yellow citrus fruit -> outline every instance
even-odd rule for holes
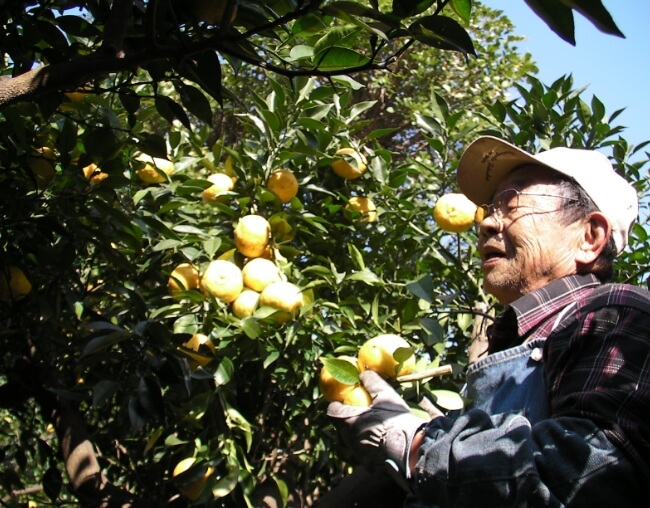
[[[346,179],[355,179],[360,177],[365,171],[367,167],[367,161],[364,155],[357,151],[351,148],[342,148],[336,151],[336,155],[343,156],[331,162],[331,166],[334,172],[339,176]]]
[[[368,407],[372,404],[372,399],[366,388],[359,384],[352,387],[352,389],[346,392],[342,402],[347,405],[355,406]]]
[[[434,208],[434,218],[439,227],[444,230],[450,232],[462,232],[468,230],[474,223],[477,206],[463,194],[459,193],[449,193],[440,197],[437,201]]]
[[[189,357],[194,361],[189,363],[193,371],[198,365],[205,366],[211,362],[212,358],[200,353],[200,346],[205,344],[213,353],[215,351],[215,347],[211,340],[207,335],[200,333],[196,333],[191,336],[191,338],[182,345],[191,351],[180,349],[181,352]]]
[[[243,289],[243,278],[241,269],[235,263],[225,260],[215,260],[210,262],[201,278],[201,286],[203,291],[226,303],[234,301]]]
[[[173,295],[183,290],[199,289],[200,281],[199,271],[191,263],[180,263],[171,273],[168,282],[168,290],[170,295]]]
[[[260,306],[267,306],[282,312],[275,313],[274,318],[279,322],[284,322],[288,321],[297,314],[299,310],[305,303],[303,295],[299,287],[292,283],[284,281],[280,281],[269,284],[263,291],[260,296]]]
[[[258,306],[260,297],[260,293],[251,289],[245,288],[242,291],[232,303],[232,311],[235,316],[241,319],[252,316]]]
[[[136,170],[136,173],[140,180],[148,184],[165,182],[167,179],[165,175],[170,176],[174,171],[175,167],[173,162],[166,159],[155,157],[142,153],[135,156],[135,160],[141,163],[144,163],[144,167]]]
[[[409,343],[399,335],[391,334],[382,334],[368,340],[360,347],[358,354],[358,367],[361,372],[368,370],[375,371],[383,377],[389,379],[395,378],[398,374],[397,367],[399,363],[394,357],[395,351],[399,348],[410,348]],[[405,375],[413,372],[415,365],[415,356],[411,355],[403,364],[398,375]]]
[[[324,398],[329,402],[336,401],[343,402],[346,393],[354,388],[355,384],[349,384],[341,382],[332,375],[327,365],[324,365],[321,369],[319,376],[319,388]],[[339,358],[347,361],[356,366],[357,359],[350,357],[339,357]]]
[[[374,202],[370,198],[366,197],[354,196],[349,199],[345,209],[357,212],[361,215],[355,217],[356,221],[371,223],[376,221],[378,216]],[[348,213],[347,215],[351,217],[353,215]]]
[[[211,186],[203,190],[202,195],[202,200],[207,203],[225,203],[228,199],[221,195],[232,190],[234,187],[234,181],[230,176],[224,173],[215,173],[208,176],[207,180],[211,182]]]
[[[49,147],[45,146],[38,149],[28,157],[27,162],[34,176],[36,183],[38,189],[45,189],[55,176],[56,171],[54,162],[55,158],[55,152]]]
[[[290,170],[284,169],[277,169],[272,172],[267,181],[266,187],[276,195],[281,203],[286,203],[292,200],[297,194],[299,186],[298,182],[294,174]]]
[[[242,267],[243,280],[245,286],[258,292],[262,292],[269,284],[281,280],[281,272],[277,265],[272,261],[262,257],[251,259]]]
[[[241,217],[234,230],[234,238],[236,247],[242,255],[251,258],[259,257],[265,252],[269,242],[269,236],[271,231],[271,227],[268,221],[263,217],[259,215],[252,214]]]
[[[108,174],[103,172],[95,163],[91,163],[83,168],[82,169],[85,179],[93,186],[98,184],[102,181],[108,177]]]
[[[0,268],[0,300],[7,303],[14,301],[18,301],[26,297],[32,291],[32,285],[31,283],[21,268],[11,265],[12,266]]]
[[[192,500],[196,500],[201,494],[210,476],[215,470],[210,466],[207,467],[201,476],[196,480],[179,485],[179,490],[187,497]],[[195,464],[196,460],[195,458],[189,457],[178,462],[174,468],[171,477],[176,478],[183,473],[189,470]]]
[[[82,92],[66,92],[64,95],[66,96],[67,100],[61,103],[59,107],[60,110],[70,112],[74,111],[83,103],[85,98],[87,94]]]
[[[197,20],[212,24],[220,25],[224,16],[228,0],[188,0],[189,9],[192,14]],[[234,21],[237,15],[237,4],[235,3],[232,12],[230,22]],[[231,4],[235,1],[231,0]]]

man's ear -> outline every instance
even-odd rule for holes
[[[611,228],[609,223],[605,216],[599,212],[592,212],[589,217],[585,219],[579,246],[576,256],[576,262],[582,265],[587,265],[593,263],[598,257],[607,244],[611,233]]]

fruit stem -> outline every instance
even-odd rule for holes
[[[438,377],[443,375],[452,373],[452,368],[450,364],[441,366],[410,374],[406,375],[399,376],[395,379],[400,383],[407,382],[433,377]]]

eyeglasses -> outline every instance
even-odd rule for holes
[[[520,196],[527,196],[550,197],[568,200],[576,202],[579,199],[565,196],[551,194],[535,193],[521,192],[515,189],[507,189],[498,193],[494,198],[492,204],[479,205],[475,213],[475,222],[480,223],[486,218],[493,215],[499,220],[503,219],[513,211],[521,206],[519,202]]]

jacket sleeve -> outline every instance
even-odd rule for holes
[[[416,468],[413,489],[419,499],[432,506],[639,506],[640,499],[647,499],[650,483],[647,460],[650,455],[650,424],[646,415],[650,410],[650,313],[623,305],[589,310],[570,325],[547,339],[544,353],[551,417],[533,425],[523,416],[512,414],[493,417],[479,409],[472,409],[457,417],[439,417],[427,425]]]
[[[482,410],[471,410],[457,418],[441,417],[430,422],[425,430],[425,440],[421,447],[412,486],[417,498],[429,506],[492,506],[502,508],[528,506],[640,506],[642,484],[633,466],[618,448],[590,420],[573,418],[557,418],[545,420],[533,426],[522,416],[506,414],[493,419]]]

